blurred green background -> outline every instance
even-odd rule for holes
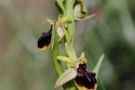
[[[0,90],[54,90],[53,88],[57,79],[57,75],[56,75],[51,61],[50,50],[48,49],[45,51],[39,51],[37,48],[37,41],[40,36],[42,32],[48,31],[50,27],[48,24],[44,24],[42,23],[45,19],[49,18],[57,21],[58,11],[53,0],[0,0]],[[93,18],[89,20],[81,22],[76,22],[75,49],[78,57],[82,51],[84,51],[89,62],[87,64],[87,70],[91,72],[94,67],[102,53],[105,53],[105,58],[100,69],[98,81],[98,90],[135,90],[135,0],[85,0],[85,4],[90,14],[94,13],[98,14]],[[59,90],[63,90],[60,87]]]

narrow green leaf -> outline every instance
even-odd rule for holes
[[[101,67],[101,65],[104,59],[104,54],[102,55],[101,56],[98,61],[93,71],[94,72],[97,74],[96,77],[97,79],[99,71]]]

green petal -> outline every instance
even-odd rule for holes
[[[95,67],[93,71],[94,72],[96,73],[96,79],[98,76],[98,74],[101,67],[101,65],[104,59],[104,54],[99,58],[98,62]]]
[[[66,83],[74,78],[75,78],[76,74],[77,76],[76,69],[74,68],[68,68],[58,79],[56,83],[55,88],[56,89]]]

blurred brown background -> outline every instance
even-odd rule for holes
[[[37,48],[37,41],[40,36],[42,32],[48,31],[50,27],[48,24],[44,24],[42,23],[45,19],[49,18],[57,21],[58,11],[53,0],[0,0],[0,90],[53,90],[53,88],[57,79],[57,75],[56,75],[51,62],[50,50],[48,49],[45,51],[39,51]],[[86,54],[86,56],[89,61],[87,64],[88,68],[86,69],[91,72],[94,67],[102,53],[105,53],[105,58],[102,64],[99,75],[98,82],[98,90],[135,90],[135,69],[134,71],[135,65],[135,0],[84,0],[87,8],[90,14],[94,13],[98,14],[94,18],[86,21],[80,22],[76,22],[75,47],[78,57],[83,50]],[[60,87],[59,90],[63,90]]]

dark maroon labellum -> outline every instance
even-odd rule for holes
[[[41,37],[39,38],[37,43],[38,47],[38,49],[43,50],[47,48],[48,47],[49,47],[51,41],[52,29],[52,25],[51,28],[48,32],[43,32]]]
[[[95,90],[95,89],[97,82],[95,78],[96,73],[92,72],[87,72],[86,69],[86,64],[79,64],[79,68],[77,69],[77,73],[78,73],[76,77],[75,78],[75,82],[79,88],[84,87],[89,90]]]

